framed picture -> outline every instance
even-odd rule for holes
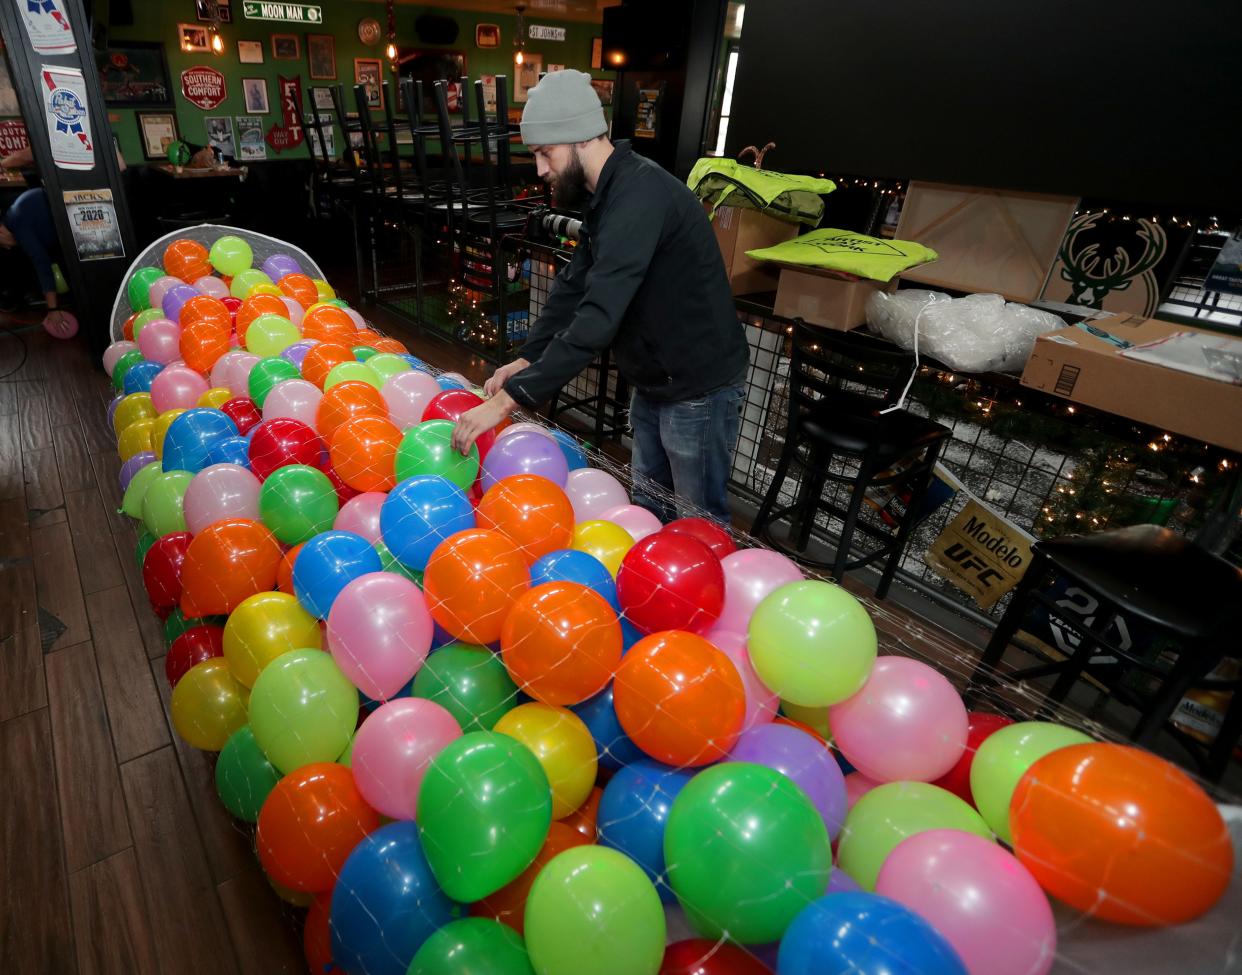
[[[266,146],[263,130],[263,119],[256,117],[240,116],[236,118],[238,137],[238,159],[244,161],[266,160]]]
[[[614,80],[592,78],[590,83],[598,96],[602,106],[609,106],[613,103],[614,85]]]
[[[268,92],[266,79],[260,78],[242,78],[245,110],[249,115],[256,115],[267,114],[269,110]]]
[[[602,70],[602,37],[594,37],[591,42],[590,65],[592,70]]]
[[[148,112],[138,111],[136,116],[141,136],[145,158],[149,160],[158,160],[166,158],[169,144],[179,139],[174,112]]]
[[[102,92],[106,104],[120,106],[163,106],[171,103],[171,91],[163,43],[125,42],[109,46],[105,50],[96,52],[96,63],[99,73]]]
[[[307,34],[306,40],[309,77],[313,80],[337,80],[337,71],[335,49],[335,40],[333,35],[317,34]]]
[[[215,19],[222,23],[232,23],[231,0],[195,0],[196,15],[199,21],[208,22],[213,21],[212,7],[215,7]]]
[[[239,61],[244,64],[264,64],[264,50],[261,41],[238,40],[237,45]]]
[[[523,104],[527,99],[527,92],[538,83],[540,76],[543,72],[543,60],[541,54],[532,54],[527,52],[521,65],[515,65],[514,80],[514,102]]]
[[[298,35],[293,34],[272,34],[271,38],[272,54],[274,60],[297,60],[300,56],[300,48]]]
[[[231,116],[205,117],[205,123],[208,145],[213,149],[218,151],[221,157],[230,159],[236,157],[237,153]]]
[[[178,27],[178,38],[180,50],[187,53],[198,52],[210,52],[210,35],[208,27],[197,24],[190,24],[180,23]]]
[[[331,88],[324,86],[317,86],[310,89],[312,94],[313,104],[317,110],[330,112],[334,110],[334,106]]]
[[[368,106],[372,108],[383,108],[383,94],[381,85],[383,77],[382,61],[377,58],[354,58],[354,82],[365,86]]]
[[[401,78],[410,77],[416,82],[421,80],[423,84],[423,100],[422,111],[425,116],[435,117],[434,82],[441,79],[459,83],[466,77],[466,58],[464,53],[450,50],[413,50],[403,52],[399,63],[399,74]],[[453,97],[451,88],[447,96]]]
[[[481,23],[476,25],[476,32],[475,39],[477,47],[481,49],[491,49],[499,47],[501,38],[499,25],[493,24],[487,24]]]

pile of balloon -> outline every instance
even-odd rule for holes
[[[246,240],[226,234],[210,246],[178,239],[125,284],[132,314],[103,358],[117,393],[109,412],[119,445],[124,511],[143,526],[137,554],[152,608],[164,620],[172,720],[186,743],[214,753],[219,801],[254,830],[258,858],[277,892],[307,909],[303,943],[310,972],[644,975],[659,973],[1044,973],[1058,956],[1051,900],[1121,926],[1173,926],[1202,914],[1221,896],[1233,871],[1231,840],[1216,806],[1191,778],[1147,751],[1094,740],[1069,726],[969,712],[948,678],[916,658],[877,655],[877,634],[866,608],[846,591],[700,517],[663,524],[565,433],[528,422],[501,425],[463,457],[450,447],[454,418],[482,401],[459,376],[437,375],[281,253],[254,263]]]

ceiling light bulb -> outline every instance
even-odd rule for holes
[[[522,65],[524,62],[524,55],[522,50],[518,50],[515,55],[515,63],[518,65]]]
[[[386,48],[386,55],[391,60],[395,60],[397,56],[397,50],[394,43],[390,41]]]
[[[224,46],[221,36],[217,34],[212,36],[211,44],[212,50],[217,54],[223,54]]]

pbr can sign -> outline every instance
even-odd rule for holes
[[[181,75],[181,87],[183,96],[192,104],[201,109],[208,110],[214,109],[222,103],[227,95],[226,79],[222,73],[209,66],[198,65],[186,69]]]
[[[1022,578],[1031,559],[1031,536],[989,509],[971,500],[946,528],[926,552],[926,562],[957,587],[970,595],[981,608],[989,609]]]

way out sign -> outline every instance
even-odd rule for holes
[[[947,526],[927,550],[926,561],[944,577],[971,596],[982,609],[989,609],[1023,577],[1031,559],[1031,536],[972,499]]]
[[[243,15],[246,19],[318,25],[323,23],[322,7],[317,5],[265,2],[258,0],[243,0]]]

